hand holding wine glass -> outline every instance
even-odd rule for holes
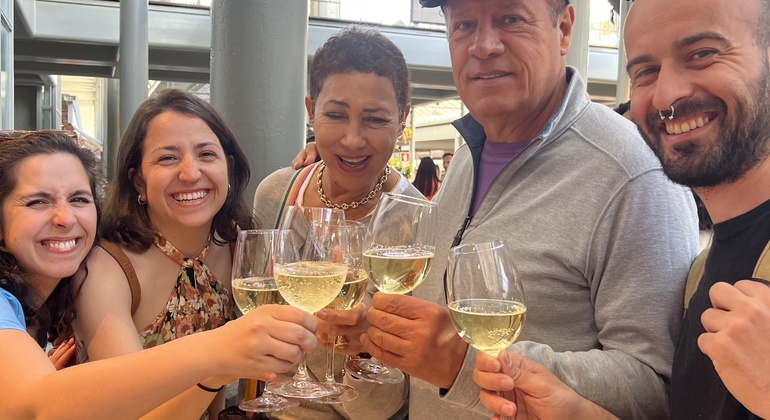
[[[424,280],[430,270],[435,250],[434,242],[436,217],[436,204],[426,200],[403,195],[385,193],[381,198],[376,207],[371,221],[368,227],[363,258],[364,266],[373,285],[381,292],[389,294],[405,294],[410,292]],[[358,358],[349,362],[346,367],[354,376],[366,381],[377,383],[398,383],[404,380],[404,374],[399,370],[385,366],[375,359]]]

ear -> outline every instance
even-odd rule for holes
[[[309,96],[305,96],[305,105],[307,113],[309,120],[312,124],[314,116],[312,106],[312,102]]]
[[[139,195],[144,195],[146,200],[146,188],[145,183],[141,174],[134,168],[130,168],[127,175],[132,184]]]
[[[575,17],[575,10],[573,4],[568,4],[560,13],[558,17],[557,24],[560,35],[560,53],[562,57],[566,56],[571,44],[572,32],[574,27]]]
[[[407,118],[409,115],[411,108],[410,104],[407,104],[404,110],[404,112],[401,119],[401,123],[400,128],[399,135],[401,135],[406,125]]]

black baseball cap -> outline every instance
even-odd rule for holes
[[[435,7],[444,6],[445,5],[447,0],[419,0],[420,3],[423,8],[431,8]],[[566,0],[566,3],[570,3],[573,1],[571,0]]]

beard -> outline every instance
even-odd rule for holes
[[[676,107],[675,114],[687,116],[694,115],[704,110],[717,110],[724,119],[718,131],[716,139],[708,142],[704,139],[698,142],[688,142],[666,149],[659,130],[660,118],[657,111],[647,116],[644,127],[639,129],[642,136],[660,160],[665,174],[674,182],[693,188],[707,188],[735,182],[770,155],[770,70],[763,65],[764,70],[749,91],[755,94],[738,99],[732,113],[730,113],[725,102],[715,97],[703,100],[693,100],[685,102]]]

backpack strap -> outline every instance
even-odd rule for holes
[[[696,258],[693,262],[686,282],[684,298],[684,308],[687,309],[691,298],[696,291],[699,283],[704,274],[706,261],[710,247],[706,247]],[[770,241],[767,242],[755,266],[753,273],[753,277],[766,280],[770,280]]]
[[[684,310],[688,308],[690,299],[693,296],[704,273],[706,260],[710,249],[710,246],[701,251],[693,262],[687,277],[684,295]]]
[[[302,186],[306,180],[314,171],[317,165],[316,164],[312,164],[296,171],[287,187],[277,213],[277,217],[272,227],[277,228],[282,220],[286,206],[294,205],[299,195]]]
[[[757,262],[754,269],[753,276],[756,278],[760,278],[766,280],[770,280],[770,240],[766,245]]]
[[[135,271],[128,257],[120,246],[112,242],[104,240],[100,240],[99,246],[105,250],[109,254],[117,261],[127,278],[129,287],[131,292],[131,315],[133,316],[137,309],[141,300],[141,286]]]

